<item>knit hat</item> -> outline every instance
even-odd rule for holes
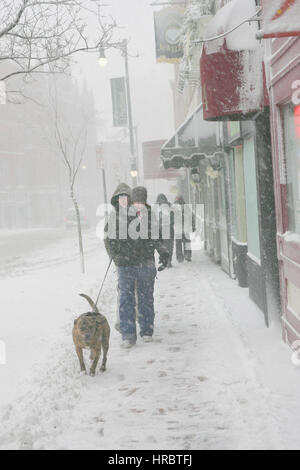
[[[177,198],[176,196],[175,203],[176,204],[184,205],[185,203],[185,201],[182,196],[178,196]]]
[[[141,203],[146,204],[147,202],[147,190],[145,187],[139,186],[140,187],[135,187],[132,191],[132,203]]]

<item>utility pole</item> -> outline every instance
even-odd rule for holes
[[[131,154],[130,163],[130,171],[132,179],[132,185],[135,186],[137,185],[137,177],[138,175],[137,164],[135,146],[134,131],[132,111],[131,95],[130,86],[129,70],[128,55],[128,41],[126,38],[119,42],[114,44],[114,46],[119,48],[122,52],[124,58],[125,68],[125,74],[127,105],[127,115],[128,125],[130,140],[130,156]],[[100,47],[99,65],[102,67],[107,65],[107,59],[105,55],[104,47]]]
[[[130,82],[129,74],[128,55],[128,42],[126,38],[122,42],[122,49],[124,57],[125,65],[126,88],[127,94],[127,102],[128,118],[128,122],[130,141],[130,147],[131,159],[130,166],[131,170],[132,182],[134,188],[137,184],[137,166],[135,150],[134,128],[133,124],[132,109],[131,97]]]
[[[139,177],[140,175],[140,167],[141,169],[140,162],[139,144],[138,126],[136,125],[134,129],[135,129],[135,137],[136,155],[136,167],[138,174]]]
[[[106,180],[106,176],[104,162],[102,162],[101,167],[102,173],[103,191],[105,207],[105,219],[107,222],[108,218],[108,204],[107,191]]]

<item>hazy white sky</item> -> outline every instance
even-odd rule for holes
[[[170,82],[173,77],[173,66],[168,64],[156,64],[153,13],[154,9],[150,6],[151,0],[102,0],[112,6],[104,8],[105,14],[110,14],[115,18],[120,27],[117,33],[117,39],[128,38],[130,42],[129,47],[129,53],[133,55],[139,54],[139,58],[130,58],[129,64],[134,124],[139,126],[140,141],[168,138],[174,130],[173,109],[173,103]],[[93,88],[97,110],[101,117],[106,120],[109,128],[112,124],[112,108],[109,78],[124,76],[124,59],[118,51],[107,51],[108,65],[104,68],[99,67],[97,57],[93,55],[81,59],[81,70],[89,85]],[[110,130],[113,134],[120,135],[120,130]]]

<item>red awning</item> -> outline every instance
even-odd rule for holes
[[[225,34],[256,14],[257,8],[254,0],[232,0],[216,14],[209,26],[206,35],[208,40],[224,34],[226,36],[204,43],[200,64],[201,72],[201,81],[203,93],[203,108],[205,120],[236,120],[249,119],[264,108],[264,87],[262,53],[260,43],[256,40],[257,24],[248,22],[239,27],[229,34]]]
[[[300,36],[300,0],[263,0],[263,28],[259,35],[260,36],[266,38]]]

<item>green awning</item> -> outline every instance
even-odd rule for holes
[[[161,150],[162,161],[165,169],[187,167],[191,168],[199,166],[200,161],[206,158],[209,158],[217,153],[222,152],[222,147],[218,144],[217,133],[217,123],[203,120],[203,106],[201,103],[197,108],[176,131],[175,133],[164,145]]]

